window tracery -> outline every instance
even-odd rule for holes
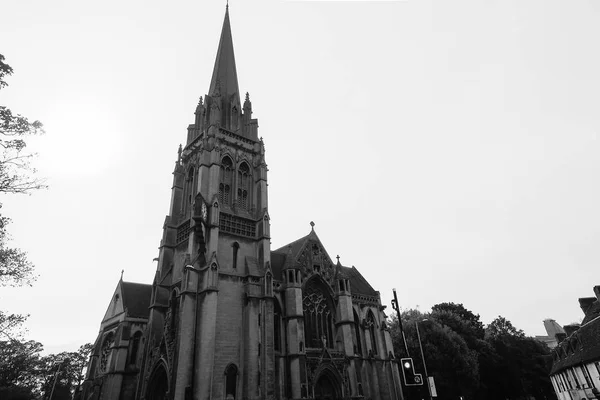
[[[308,282],[303,292],[303,305],[304,321],[305,339],[308,347],[314,347],[318,348],[322,347],[333,348],[334,342],[334,325],[335,321],[333,304],[329,295],[321,282],[314,279]]]
[[[226,155],[222,160],[220,170],[220,180],[218,197],[221,204],[231,205],[231,192],[233,173],[233,163],[231,159]]]
[[[249,200],[250,186],[251,180],[250,169],[247,163],[243,162],[240,166],[238,170],[238,181],[237,200],[237,204],[241,209],[249,210]]]
[[[375,331],[376,333],[376,328],[375,319],[373,314],[372,311],[369,311],[367,317],[366,325],[369,332],[369,334],[371,342],[371,349],[373,354],[376,355],[377,353],[377,347],[376,336]]]
[[[108,369],[108,365],[110,356],[114,343],[114,335],[111,331],[105,338],[101,348],[100,363],[100,368],[101,372],[106,372]]]

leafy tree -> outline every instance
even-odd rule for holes
[[[524,332],[514,327],[510,321],[499,315],[496,319],[489,324],[486,330],[486,334],[491,338],[496,339],[506,337],[515,337],[524,338],[525,336]]]
[[[30,163],[35,154],[28,152],[26,139],[31,136],[43,132],[42,125],[39,121],[30,122],[27,118],[18,114],[14,114],[7,106],[0,106],[0,193],[29,193],[34,190],[46,187],[41,179],[35,177],[35,172]],[[6,229],[11,220],[5,216],[0,215],[0,286],[14,286],[31,285],[35,278],[33,265],[27,258],[26,253],[21,250],[9,246],[10,237]],[[5,313],[0,310],[0,335],[6,337],[13,337],[18,328],[25,320],[27,316]],[[0,53],[0,90],[8,85],[5,78],[13,73],[13,69],[4,62],[5,57]]]
[[[0,394],[2,399],[7,399],[12,398],[17,399],[34,397],[38,386],[37,372],[40,359],[40,353],[43,349],[42,344],[32,340],[26,341],[10,340],[0,341]]]
[[[494,368],[495,378],[489,385],[494,389],[490,389],[488,398],[495,399],[535,397],[536,398],[555,398],[549,376],[551,362],[550,350],[546,345],[532,338],[526,337],[522,330],[516,328],[506,318],[499,316],[489,324],[486,330],[487,341],[498,355]]]
[[[43,377],[40,390],[44,393],[44,398],[49,399],[52,392],[52,400],[59,400],[61,399],[70,400],[73,394],[84,379],[83,371],[86,365],[93,346],[91,343],[87,343],[74,352],[63,352],[42,357],[40,361],[41,366],[40,370]]]
[[[465,308],[462,303],[458,304],[453,303],[441,303],[437,304],[432,307],[432,317],[441,323],[449,327],[459,334],[464,334],[479,339],[483,339],[485,334],[484,326],[480,319],[479,314],[475,314],[471,311]]]
[[[428,375],[434,377],[438,393],[439,399],[456,399],[460,396],[469,396],[476,390],[479,380],[477,357],[477,353],[469,349],[464,339],[451,329],[434,320],[429,314],[423,314],[417,310],[409,310],[402,313],[402,320],[409,352],[414,362],[416,371],[425,377],[424,369],[416,329],[418,323]],[[395,353],[400,354],[399,350],[404,347],[398,330],[398,324],[397,319],[392,318],[391,330]],[[427,389],[424,385],[419,387],[406,389],[408,398],[425,398]]]

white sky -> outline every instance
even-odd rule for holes
[[[310,220],[331,256],[340,255],[343,265],[355,265],[389,304],[392,286],[398,288],[401,307],[427,309],[443,301],[462,303],[488,323],[500,313],[529,334],[545,334],[541,320],[551,317],[563,325],[582,319],[576,298],[592,296],[600,260],[600,141],[600,52],[600,1],[482,1],[325,2],[231,0],[230,11],[240,90],[249,92],[268,154],[272,249],[308,234]],[[96,337],[100,322],[123,268],[128,281],[152,283],[164,218],[168,210],[173,168],[179,143],[183,142],[199,96],[208,90],[224,14],[224,1],[9,1],[2,4],[0,52],[16,71],[0,94],[0,103],[44,123],[48,134],[35,140],[40,175],[46,177],[51,188],[26,196],[2,196],[2,213],[13,218],[14,244],[27,251],[40,276],[34,288],[1,289],[1,308],[29,314],[29,336],[45,344],[47,351],[72,350]]]

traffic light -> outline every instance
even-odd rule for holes
[[[405,384],[407,386],[423,385],[423,380],[421,374],[416,374],[414,369],[413,358],[401,358],[401,366]]]

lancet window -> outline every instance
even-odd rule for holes
[[[274,332],[274,350],[278,352],[282,349],[281,337],[281,333],[282,329],[281,330],[282,313],[281,308],[277,299],[275,299],[274,304],[273,322]]]
[[[371,349],[373,354],[377,354],[376,330],[376,325],[374,316],[372,312],[373,311],[369,311],[367,317],[367,328],[369,333],[371,344]]]
[[[358,316],[355,310],[353,309],[354,324],[355,336],[355,341],[354,348],[355,354],[362,355],[361,335],[360,334],[360,321]]]
[[[319,348],[323,347],[334,348],[334,337],[335,309],[330,295],[324,283],[320,280],[315,278],[308,281],[303,291],[303,302],[304,322],[305,338],[307,347]]]
[[[227,156],[222,159],[221,163],[220,172],[220,177],[219,192],[218,194],[220,203],[223,204],[231,205],[231,195],[233,176],[233,163],[231,159]]]
[[[237,200],[237,204],[241,209],[249,210],[250,207],[249,196],[251,185],[251,178],[250,169],[247,163],[243,162],[238,169],[238,179]]]
[[[137,357],[139,353],[140,347],[141,345],[142,333],[141,331],[137,331],[133,336],[132,340],[131,341],[129,352],[129,364],[135,365],[137,362]]]
[[[234,364],[230,364],[226,369],[225,374],[225,381],[226,379],[225,388],[225,399],[235,399],[236,397],[237,376],[238,372],[237,368]]]

